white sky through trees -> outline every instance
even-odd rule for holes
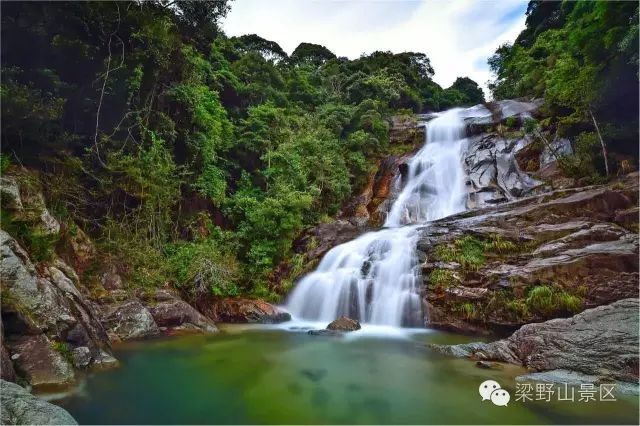
[[[222,24],[227,35],[232,36],[255,33],[268,40],[276,41],[289,55],[301,41],[324,45],[337,55],[352,59],[377,50],[389,50],[395,53],[413,51],[427,54],[435,70],[434,80],[444,88],[450,86],[458,75],[470,77],[483,87],[487,96],[486,82],[491,77],[486,60],[501,43],[513,41],[524,27],[527,0],[299,0],[236,0],[231,3],[231,11]]]

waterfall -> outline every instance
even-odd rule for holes
[[[289,297],[287,307],[294,317],[308,320],[331,321],[342,315],[368,323],[392,326],[418,326],[422,324],[422,314],[419,290],[421,282],[419,266],[415,248],[419,237],[418,227],[431,221],[457,213],[465,209],[467,198],[465,183],[466,178],[462,162],[462,155],[466,149],[465,126],[459,109],[453,109],[438,115],[426,124],[426,143],[409,162],[407,181],[392,206],[382,230],[367,233],[351,241],[334,247],[324,256],[316,270],[301,279]]]

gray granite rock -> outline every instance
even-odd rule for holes
[[[3,425],[25,425],[29,424],[56,425],[78,425],[76,421],[67,411],[60,407],[43,400],[31,394],[25,389],[18,385],[4,380],[0,380],[0,391],[1,411],[0,420]]]

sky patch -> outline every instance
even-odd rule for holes
[[[434,80],[443,87],[449,87],[457,77],[465,76],[473,79],[484,88],[487,96],[486,83],[491,77],[486,62],[498,46],[506,42],[512,42],[524,27],[527,2],[523,0],[458,0],[454,1],[436,0],[267,0],[236,0],[231,3],[232,9],[223,22],[223,29],[230,37],[254,33],[267,39],[276,41],[289,55],[301,41],[322,44],[338,55],[353,59],[377,50],[386,50],[396,53],[409,51],[425,53],[430,59],[435,71]]]

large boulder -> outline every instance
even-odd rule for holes
[[[327,330],[339,331],[343,331],[347,332],[359,330],[361,327],[360,323],[356,320],[347,317],[341,316],[343,317],[338,318],[332,322],[327,326]]]
[[[45,390],[54,390],[67,388],[75,383],[75,372],[67,356],[72,355],[65,343],[50,341],[44,334],[20,336],[7,342],[16,370],[21,377],[25,378],[34,389]]]
[[[0,411],[0,422],[4,425],[26,425],[31,424],[54,425],[74,425],[78,424],[72,416],[67,411],[60,407],[43,400],[31,394],[25,389],[15,383],[11,383],[4,380],[0,380],[0,399],[2,408]]]
[[[522,327],[506,339],[490,343],[474,343],[450,346],[432,345],[433,348],[449,355],[484,360],[500,361],[520,364],[536,371],[559,370],[572,370],[587,374],[638,383],[638,351],[639,339],[638,334],[639,320],[638,316],[639,302],[637,298],[618,300],[612,304],[589,309],[568,319],[556,319],[544,322],[528,324]]]
[[[213,333],[217,332],[218,330],[213,321],[203,315],[190,305],[184,301],[176,298],[170,300],[159,302],[149,307],[150,312],[158,326],[173,331],[188,331],[192,330]]]
[[[232,298],[224,298],[214,302],[207,313],[215,322],[240,323],[278,323],[290,320],[291,318],[290,314],[260,299]]]
[[[112,341],[125,340],[140,339],[158,335],[160,331],[151,312],[136,298],[106,307],[102,322]]]

